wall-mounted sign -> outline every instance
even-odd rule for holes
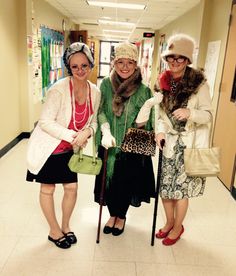
[[[144,38],[151,38],[155,36],[155,33],[148,32],[144,32],[143,35]]]

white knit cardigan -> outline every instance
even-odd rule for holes
[[[70,143],[74,140],[73,136],[76,132],[73,130],[67,128],[71,119],[72,114],[72,110],[69,81],[71,77],[66,77],[56,82],[48,91],[46,100],[43,106],[40,118],[37,125],[31,135],[28,143],[27,154],[27,167],[30,172],[34,174],[37,174],[43,166],[48,158],[59,144],[63,140],[64,140]],[[97,114],[101,97],[99,89],[93,83],[89,82],[91,89],[91,95],[92,105],[94,113],[89,118],[87,123],[84,128],[91,127],[96,133],[97,125]]]

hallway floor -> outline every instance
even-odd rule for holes
[[[228,191],[217,178],[208,178],[205,193],[203,197],[190,200],[190,205],[185,222],[185,231],[180,240],[173,246],[167,247],[163,246],[160,240],[155,239],[155,246],[150,246],[152,225],[154,200],[149,204],[143,204],[141,208],[130,207],[124,233],[117,237],[103,234],[102,229],[108,217],[107,208],[103,208],[102,226],[101,230],[100,243],[96,243],[97,226],[99,206],[93,202],[93,190],[94,176],[79,176],[79,188],[78,199],[71,223],[71,227],[78,237],[78,243],[67,250],[60,249],[47,240],[48,232],[48,226],[42,214],[39,204],[39,185],[35,183],[29,183],[25,181],[26,167],[25,161],[27,138],[18,144],[0,159],[0,176],[1,182],[0,205],[0,275],[13,276],[96,276],[176,276],[201,276],[236,275],[236,203]],[[55,200],[59,219],[60,217],[60,202],[62,194],[62,188],[60,184],[56,190]],[[163,225],[164,214],[161,201],[158,208],[157,230]]]

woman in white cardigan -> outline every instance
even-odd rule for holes
[[[185,174],[183,154],[185,147],[192,147],[194,130],[196,129],[196,136],[195,147],[204,148],[208,147],[209,133],[208,124],[211,120],[212,114],[211,100],[207,83],[205,78],[202,72],[187,66],[192,63],[192,58],[194,47],[194,42],[191,37],[182,34],[178,34],[173,36],[168,40],[167,47],[161,57],[167,62],[169,69],[160,74],[157,84],[157,90],[163,94],[163,100],[160,106],[160,117],[157,122],[156,135],[156,140],[158,145],[163,151],[163,159],[160,192],[166,216],[166,223],[156,234],[157,238],[162,239],[163,245],[173,245],[179,240],[184,230],[183,222],[188,208],[188,199],[192,197],[202,196],[204,190],[206,178],[197,177],[190,177]],[[165,145],[162,149],[161,142],[164,138]]]
[[[97,126],[97,113],[100,102],[100,91],[95,85],[87,80],[93,66],[94,61],[89,48],[86,44],[77,42],[70,45],[66,50],[63,57],[69,76],[56,82],[48,91],[46,100],[43,106],[41,115],[37,125],[32,134],[29,140],[27,154],[27,165],[28,169],[26,177],[27,181],[34,181],[41,183],[40,194],[40,204],[50,228],[48,239],[60,248],[66,249],[77,242],[77,238],[70,228],[69,222],[76,202],[77,194],[77,174],[70,171],[67,164],[75,149],[86,146],[88,139],[96,132]],[[64,190],[64,195],[62,201],[62,221],[60,225],[57,220],[54,208],[54,201],[53,197],[55,189],[55,185],[62,182]]]

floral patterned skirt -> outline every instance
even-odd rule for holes
[[[166,199],[173,199],[177,200],[185,198],[197,197],[198,196],[203,195],[204,190],[205,186],[206,178],[198,177],[190,177],[185,174],[184,165],[184,150],[185,146],[180,136],[176,141],[176,145],[174,147],[174,155],[170,158],[166,158],[163,154],[162,168],[162,172],[160,186],[160,194],[161,198]]]

